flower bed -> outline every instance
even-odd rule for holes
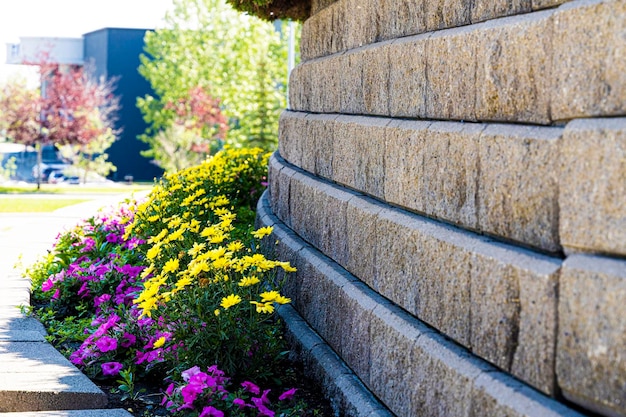
[[[161,405],[174,415],[197,416],[238,416],[319,415],[298,398],[298,388],[284,385],[286,346],[282,337],[282,325],[274,313],[276,306],[291,302],[280,293],[283,283],[276,280],[274,271],[279,268],[287,272],[296,271],[289,263],[266,258],[259,250],[261,239],[271,239],[272,227],[253,230],[254,206],[265,186],[268,155],[259,149],[225,149],[200,165],[164,176],[144,201],[128,201],[108,213],[102,212],[58,237],[53,251],[28,271],[33,281],[33,312],[48,328],[49,340],[71,359],[73,363],[94,380],[114,384],[127,399],[138,399],[140,385],[161,386],[163,393]]]

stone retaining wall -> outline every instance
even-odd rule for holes
[[[313,15],[305,22],[302,37],[302,60],[290,77],[290,108],[281,116],[279,149],[270,162],[270,188],[259,207],[259,223],[275,227],[277,254],[299,267],[287,290],[298,312],[391,412],[399,416],[584,415],[626,416],[626,43],[626,0],[479,0],[313,0]]]

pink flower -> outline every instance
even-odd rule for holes
[[[263,403],[263,401],[261,398],[253,397],[251,400],[259,412],[259,416],[271,417],[275,417],[275,412],[266,407]]]
[[[96,341],[95,343],[99,350],[104,353],[107,352],[112,351],[117,349],[117,340],[113,338],[107,336],[103,336],[103,337]]]
[[[50,278],[49,278],[45,281],[42,284],[41,290],[44,292],[50,291],[54,286],[55,282],[52,277]]]
[[[103,375],[108,375],[113,376],[118,375],[123,366],[124,365],[118,362],[106,362],[101,365]]]
[[[122,347],[126,348],[130,347],[136,343],[136,338],[133,334],[126,332],[125,332],[122,337],[121,343],[120,343]]]
[[[279,397],[279,401],[289,400],[290,399],[294,396],[297,390],[296,388],[292,388],[282,393]]]
[[[193,376],[201,372],[200,368],[197,366],[193,366],[195,367],[190,368],[185,371],[184,371],[180,374],[185,382],[189,382],[192,376]]]
[[[238,406],[239,409],[243,409],[244,407],[248,406],[243,399],[239,398],[235,398],[233,401],[233,404],[237,406]]]
[[[249,381],[246,381],[241,384],[247,391],[248,391],[253,394],[258,395],[260,394],[260,388],[256,385],[253,383]]]
[[[224,413],[221,411],[211,406],[207,406],[209,407],[204,407],[201,413],[200,413],[198,417],[224,417]]]
[[[188,384],[182,388],[181,392],[185,405],[190,405],[194,402],[198,395],[202,393],[203,389],[202,387],[196,384]]]

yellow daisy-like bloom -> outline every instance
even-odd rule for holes
[[[154,271],[155,267],[154,264],[150,264],[149,267],[145,268],[142,272],[140,276],[141,278],[145,278]]]
[[[168,231],[167,229],[163,229],[160,233],[155,236],[154,236],[149,239],[148,238],[148,243],[157,243],[159,242],[167,235]]]
[[[291,266],[289,262],[276,262],[276,264],[282,268],[285,272],[296,272],[297,270],[296,268]]]
[[[221,301],[220,306],[225,309],[227,309],[235,305],[240,303],[242,301],[241,297],[237,295],[232,294],[223,298]]]
[[[253,236],[258,239],[261,239],[265,236],[269,235],[273,232],[273,228],[272,226],[268,226],[259,229],[252,233]]]
[[[149,216],[147,219],[148,222],[157,222],[155,221],[159,220],[160,216],[157,214],[155,215]]]
[[[169,259],[165,264],[163,268],[163,273],[173,272],[179,269],[179,260],[177,259]]]
[[[185,227],[182,227],[180,228],[168,236],[168,241],[170,242],[183,239],[182,238],[182,236],[186,229]]]
[[[204,243],[200,243],[194,242],[192,248],[188,250],[188,254],[194,257],[198,255],[198,253],[202,251],[206,246],[206,244]]]
[[[244,247],[243,243],[239,241],[234,241],[236,242],[232,242],[227,245],[227,250],[231,252],[236,252],[242,250]]]
[[[238,283],[238,286],[242,287],[246,287],[257,284],[261,281],[256,277],[254,276],[250,277],[245,277],[241,279]]]
[[[177,281],[175,285],[176,286],[176,290],[179,291],[183,289],[185,287],[191,284],[192,281],[190,277],[186,276]]]
[[[220,312],[219,308],[218,310],[217,308],[214,312],[215,317],[216,316],[219,316]]]
[[[162,347],[165,343],[166,342],[166,338],[162,336],[154,342],[153,345],[154,348],[158,348]]]
[[[151,260],[159,256],[160,255],[161,247],[161,243],[158,243],[153,246],[147,251],[146,256],[149,260]]]
[[[277,291],[270,291],[268,292],[264,292],[260,294],[262,303],[263,302],[275,302],[279,304],[286,304],[292,301],[288,298],[283,296]]]
[[[254,301],[249,302],[257,307],[256,308],[256,312],[259,313],[263,313],[270,314],[274,312],[274,307],[271,302],[262,303]]]
[[[227,239],[228,235],[224,234],[220,234],[214,236],[209,239],[209,243],[216,244],[222,243],[223,241]]]

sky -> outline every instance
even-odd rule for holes
[[[0,0],[0,82],[15,73],[28,74],[32,73],[20,66],[12,65],[6,65],[6,43],[18,43],[20,37],[75,37],[80,38],[83,34],[107,27],[151,29],[161,27],[166,13],[171,8],[172,0]]]

